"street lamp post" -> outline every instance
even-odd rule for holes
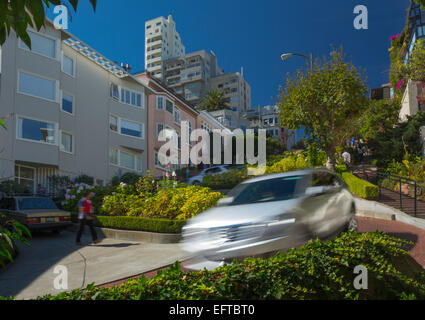
[[[284,60],[286,60],[294,56],[300,56],[306,58],[309,62],[311,70],[312,72],[313,68],[313,55],[311,51],[310,53],[310,57],[306,55],[298,53],[285,53],[281,55],[281,59]]]
[[[310,65],[310,71],[313,72],[313,55],[311,51],[309,56],[299,53],[285,53],[281,55],[281,58],[283,61],[288,59],[294,56],[300,56],[308,60],[308,61]],[[314,133],[312,139],[310,139],[309,144],[312,148],[312,140],[314,140]]]

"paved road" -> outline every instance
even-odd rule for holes
[[[19,245],[21,251],[14,263],[9,265],[6,270],[0,272],[0,296],[14,296],[19,299],[26,299],[49,293],[56,294],[63,290],[57,290],[53,288],[54,279],[59,275],[54,273],[55,266],[62,265],[68,267],[68,286],[70,290],[83,287],[93,282],[101,284],[143,273],[185,258],[184,252],[179,248],[178,244],[164,244],[142,243],[109,239],[105,239],[100,244],[94,245],[88,235],[88,229],[82,239],[84,247],[75,246],[75,233],[65,230],[60,236],[47,233],[34,236],[31,242],[31,246]]]
[[[56,265],[65,265],[69,271],[69,289],[81,288],[93,282],[107,286],[117,285],[137,275],[144,274],[149,277],[155,275],[157,270],[178,260],[183,261],[186,257],[177,244],[163,244],[141,243],[108,239],[97,245],[88,245],[84,247],[77,247],[74,243],[74,232],[65,232],[60,235],[38,235],[31,242],[31,247],[21,246],[21,253],[15,262],[4,271],[0,273],[0,296],[14,296],[20,299],[33,298],[48,293],[56,294],[61,291],[53,289],[53,281],[57,275],[52,272]],[[410,248],[410,253],[418,263],[425,267],[425,230],[400,222],[362,217],[359,217],[359,232],[373,232],[377,230],[386,232],[393,236],[409,240],[415,244]],[[89,244],[90,240],[87,234],[83,239],[83,243]]]
[[[413,242],[413,246],[409,248],[409,253],[421,266],[425,268],[425,230],[418,228],[412,226],[401,222],[370,218],[366,217],[358,217],[358,230],[360,233],[380,231],[388,234],[394,237],[401,238]],[[102,287],[108,287],[117,286],[132,278],[139,278],[139,276],[130,277],[126,279],[123,279],[104,284]],[[160,268],[143,274],[149,278],[156,275],[157,271],[165,268]],[[183,271],[189,271],[184,268],[186,264],[190,263],[190,259],[181,264]]]

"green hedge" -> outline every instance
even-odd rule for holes
[[[407,245],[406,241],[390,237],[382,233],[374,233],[358,234],[352,231],[343,234],[338,238],[325,242],[318,240],[309,242],[299,249],[294,249],[267,259],[249,258],[239,263],[235,262],[210,271],[183,273],[178,263],[164,271],[159,271],[157,275],[148,280],[143,276],[139,279],[131,280],[118,287],[100,288],[91,284],[83,290],[79,289],[54,296],[48,295],[37,299],[52,300],[158,300],[223,299],[238,300],[315,299],[338,300],[375,299],[425,299],[425,281],[424,270],[403,248]],[[354,273],[354,268],[359,265],[366,267],[368,279],[368,289],[355,290],[354,281],[358,275]]]
[[[95,226],[107,228],[124,230],[141,231],[145,231],[163,233],[173,233],[177,234],[180,233],[182,228],[186,222],[186,220],[171,220],[167,219],[147,218],[143,217],[121,216],[101,216],[97,215],[94,222]],[[77,214],[72,214],[72,220],[77,223]]]
[[[378,186],[374,185],[371,183],[367,181],[361,179],[349,172],[342,172],[341,175],[343,179],[346,183],[351,191],[358,196],[365,199],[373,199],[378,197],[379,193],[379,191]]]

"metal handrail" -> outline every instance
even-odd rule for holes
[[[381,180],[387,179],[399,182],[399,192],[400,210],[404,209],[403,208],[403,203],[402,198],[403,194],[402,189],[402,184],[410,185],[414,187],[414,216],[417,216],[417,195],[423,195],[423,187],[419,186],[416,180],[409,178],[397,175],[392,174],[387,172],[377,171],[373,171],[368,169],[362,168],[364,175],[367,176],[367,173],[371,173]],[[377,178],[377,183],[379,190],[379,197],[381,194],[381,187]],[[408,194],[404,196],[410,197]],[[417,192],[420,191],[420,193]]]

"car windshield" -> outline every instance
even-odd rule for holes
[[[288,200],[299,196],[305,194],[305,190],[308,182],[307,176],[293,176],[269,179],[251,183],[241,184],[239,185],[229,193],[229,196],[234,198],[232,202],[227,205],[237,205],[263,202]]]
[[[18,200],[18,205],[20,210],[26,210],[45,209],[57,209],[57,207],[53,201],[49,198],[23,198]]]

